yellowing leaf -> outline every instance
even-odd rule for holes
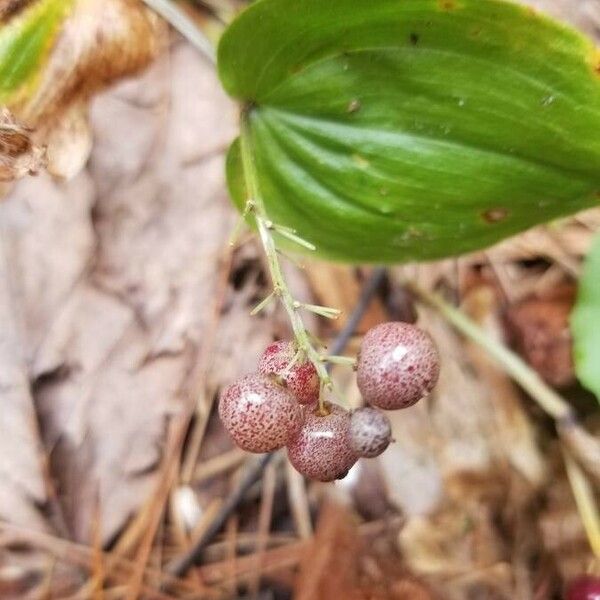
[[[28,4],[17,13],[10,12],[13,16],[0,28],[0,103],[14,104],[30,93],[58,33],[60,26],[74,5],[74,0],[42,0]]]
[[[158,17],[137,0],[31,0],[16,4],[17,12],[0,7],[0,18],[4,17],[4,22],[0,24],[0,101],[25,123],[36,130],[35,139],[40,145],[48,145],[49,170],[55,174],[70,176],[76,173],[86,161],[90,148],[90,136],[87,127],[86,102],[90,96],[119,78],[136,73],[150,63],[157,55],[162,45],[164,26]],[[69,140],[69,131],[79,139]],[[69,115],[67,127],[63,122],[65,115]]]

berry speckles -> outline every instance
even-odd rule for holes
[[[271,344],[266,348],[259,362],[258,368],[259,372],[265,375],[272,374],[281,376],[284,383],[300,404],[312,404],[318,401],[320,390],[320,381],[314,365],[305,359],[297,362],[288,369],[288,365],[293,361],[297,351],[294,342],[283,340]]]
[[[600,600],[600,578],[589,575],[585,575],[576,578],[569,584],[566,595],[566,600]]]
[[[369,458],[377,457],[385,451],[391,442],[391,426],[389,420],[386,415],[375,409],[369,407],[365,407],[354,411],[351,416],[350,427],[350,442],[352,450],[360,457]]]
[[[224,426],[239,447],[249,452],[260,453],[269,452],[283,447],[298,433],[303,421],[303,411],[290,392],[266,375],[247,375],[225,389],[220,398],[219,405],[219,415]]]
[[[318,415],[318,409],[306,408],[305,422],[299,433],[288,446],[288,453],[289,459],[295,469],[308,478],[324,482],[343,478],[354,464],[358,457],[351,448],[349,436],[350,426],[350,414],[340,406],[328,403],[327,407],[330,412],[327,416]]]
[[[365,401],[369,404],[388,410],[402,409],[411,406],[432,390],[439,376],[439,356],[434,343],[428,334],[414,325],[398,322],[380,324],[367,332],[361,346],[358,363],[357,378],[358,385]]]

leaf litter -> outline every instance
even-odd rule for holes
[[[85,170],[65,182],[44,174],[18,182],[0,207],[1,255],[0,313],[3,324],[0,345],[4,418],[0,422],[0,591],[4,597],[38,597],[45,590],[57,597],[86,596],[104,567],[104,585],[110,597],[158,597],[164,565],[187,549],[213,517],[244,468],[210,410],[219,387],[254,368],[257,355],[271,339],[287,335],[285,319],[271,308],[255,318],[248,313],[267,291],[261,254],[251,242],[229,251],[226,243],[235,219],[224,189],[221,154],[236,131],[235,110],[220,90],[215,74],[185,43],[173,39],[168,52],[144,74],[120,84],[92,102],[89,145],[75,115],[59,147],[72,144],[81,164],[92,151]],[[426,403],[405,414],[392,415],[396,445],[375,462],[360,466],[339,486],[290,484],[281,459],[242,503],[224,534],[208,546],[197,575],[168,586],[167,597],[237,597],[237,586],[301,598],[438,598],[544,598],[561,589],[561,581],[585,570],[592,556],[559,457],[555,435],[505,374],[475,348],[467,346],[437,315],[419,308],[419,315],[447,355],[438,391]],[[556,285],[570,282],[600,221],[596,210],[561,223],[551,234],[543,227],[461,260],[403,268],[428,287],[444,286],[458,292],[464,307],[492,336],[504,336],[502,312]],[[365,271],[311,264],[307,274],[290,267],[299,298],[317,302],[328,296],[341,298],[347,313],[357,301]],[[377,322],[398,309],[395,269],[386,290],[372,305],[363,322]],[[595,13],[591,3],[580,2],[574,15],[590,31]],[[330,340],[341,323],[318,323],[321,336]],[[349,377],[343,388],[352,403],[360,401]],[[566,3],[544,1],[542,8],[565,12]]]

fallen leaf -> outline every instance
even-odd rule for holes
[[[510,340],[519,353],[539,374],[544,380],[556,387],[566,387],[574,382],[575,377],[572,353],[573,341],[569,325],[569,319],[574,302],[575,289],[571,286],[563,288],[554,288],[551,293],[540,297],[530,297],[508,307],[505,317]]]
[[[32,135],[32,130],[17,121],[7,108],[1,108],[0,113],[0,181],[11,181],[22,177],[28,174],[37,174],[45,164],[44,149],[33,142]]]
[[[314,540],[305,553],[296,582],[294,597],[298,600],[328,600],[332,598],[342,598],[349,600],[361,598],[358,589],[358,560],[362,547],[362,542],[359,536],[357,527],[350,512],[333,503],[328,503],[322,508]]]
[[[36,418],[27,375],[27,369],[19,338],[19,314],[10,284],[11,280],[4,253],[4,244],[0,244],[0,334],[0,399],[2,403],[2,418],[0,424],[0,518],[9,519],[14,523],[38,529],[46,528],[44,520],[37,507],[45,504],[48,498],[44,483],[44,476],[42,458],[42,447],[38,432]]]
[[[126,82],[95,102],[92,117],[96,140],[89,169],[68,183],[55,182],[47,176],[20,182],[4,205],[5,241],[24,319],[21,343],[24,349],[44,435],[72,537],[89,541],[95,506],[101,506],[103,541],[112,538],[153,488],[168,416],[183,409],[195,395],[191,375],[203,341],[203,330],[210,317],[220,258],[234,217],[224,193],[221,150],[235,131],[235,109],[224,97],[213,70],[189,47],[183,44],[139,80]],[[243,355],[243,337],[236,350]]]

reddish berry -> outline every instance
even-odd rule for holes
[[[299,432],[304,417],[302,409],[295,400],[292,394],[271,378],[263,375],[253,374],[244,377],[226,388],[220,397],[219,414],[223,424],[238,446],[247,451],[257,453],[265,453],[281,448]]]
[[[600,600],[600,578],[588,575],[584,575],[576,578],[569,585],[567,589],[566,600]]]
[[[340,406],[332,404],[326,404],[330,413],[326,416],[320,415],[318,407],[305,408],[305,421],[300,431],[288,446],[288,455],[290,461],[297,471],[311,479],[324,482],[343,478],[354,464],[358,458],[351,448],[349,436],[350,414]]]
[[[435,344],[428,334],[414,325],[398,322],[391,322],[378,325],[368,331],[362,342],[358,361],[357,382],[364,399],[369,404],[388,410],[402,409],[411,406],[432,390],[436,383],[439,375],[439,357]]]
[[[258,369],[261,374],[273,374],[281,376],[286,386],[301,404],[312,404],[318,401],[320,392],[320,380],[314,365],[306,359],[297,362],[287,371],[287,367],[296,355],[297,350],[294,342],[282,340],[271,344],[265,350],[259,362]]]
[[[384,452],[392,440],[391,435],[391,426],[388,417],[379,411],[369,407],[364,407],[353,412],[351,416],[350,427],[350,443],[353,450],[358,456],[366,458],[373,458],[378,456]]]

